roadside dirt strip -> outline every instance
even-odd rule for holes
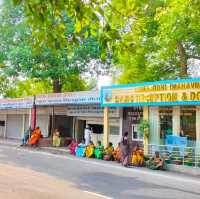
[[[68,199],[97,199],[108,198],[105,196],[91,193],[83,190],[79,190],[77,186],[68,182],[49,176],[45,174],[34,171],[28,168],[22,168],[12,165],[8,165],[0,164],[0,198],[3,199]]]

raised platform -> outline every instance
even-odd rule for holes
[[[38,143],[38,146],[41,147],[51,147],[52,145],[52,138],[41,138]],[[67,146],[71,143],[72,139],[73,138],[67,137],[65,138],[61,138],[61,145],[59,146],[63,147]]]

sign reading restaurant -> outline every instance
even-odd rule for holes
[[[200,78],[194,78],[192,79],[169,80],[154,82],[149,82],[134,84],[123,85],[119,85],[103,87],[101,91],[101,106],[131,106],[166,105],[185,105],[192,104],[190,105],[200,104]]]

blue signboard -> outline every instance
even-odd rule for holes
[[[101,92],[101,106],[108,106],[112,107],[117,106],[144,106],[177,105],[200,105],[200,78],[192,78],[190,79],[168,80],[153,82],[149,82],[133,84],[123,85],[118,85],[102,87]]]

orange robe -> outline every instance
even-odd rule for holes
[[[31,136],[31,137],[29,141],[30,146],[31,145],[35,145],[41,137],[41,130],[39,129],[35,129]]]

